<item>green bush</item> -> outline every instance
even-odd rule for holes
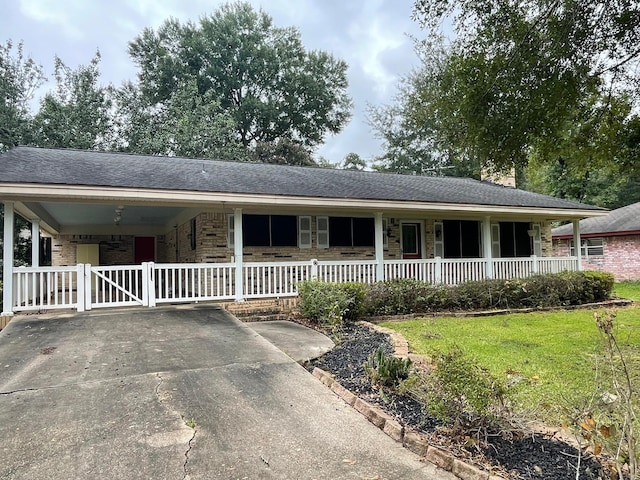
[[[455,347],[445,353],[441,353],[434,358],[435,366],[432,373],[427,379],[426,402],[430,413],[445,423],[465,431],[482,427],[488,427],[495,423],[498,417],[497,412],[503,409],[507,393],[506,385],[476,361],[465,355],[459,347]]]
[[[332,284],[315,281],[304,282],[299,285],[301,313],[315,322],[335,323],[336,319],[354,321],[366,315],[391,315],[445,311],[459,311],[499,309],[535,308],[576,305],[601,301],[610,298],[614,282],[613,276],[607,273],[587,271],[583,272],[564,272],[557,274],[536,275],[525,279],[472,281],[455,286],[432,285],[412,279],[397,279],[368,285],[357,283]]]
[[[337,287],[345,293],[349,301],[348,302],[347,308],[343,316],[343,320],[354,322],[361,318],[365,315],[365,301],[368,288],[367,284],[352,282],[346,282],[348,283],[337,284]]]
[[[344,321],[356,321],[365,314],[364,303],[368,285],[357,283],[328,283],[313,280],[298,283],[299,301],[299,308],[302,315],[316,323],[329,324],[335,325]]]
[[[370,379],[373,385],[397,388],[401,381],[408,378],[412,363],[410,359],[402,359],[394,356],[386,352],[384,347],[380,346],[375,353],[369,356],[368,360],[364,365],[365,372]]]

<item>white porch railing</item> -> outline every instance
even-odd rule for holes
[[[217,300],[226,300],[235,298],[235,263],[216,263],[214,264],[148,264],[153,267],[150,280],[151,284],[149,288],[152,293],[156,303],[167,303],[190,302]]]
[[[75,308],[82,311],[94,308],[137,305],[154,306],[159,303],[171,303],[260,298],[277,298],[297,295],[298,282],[314,279],[329,282],[349,282],[372,283],[377,281],[377,264],[376,260],[313,261],[288,262],[248,262],[243,264],[241,278],[236,280],[236,263],[196,264],[163,264],[145,263],[141,265],[101,267],[81,264],[73,267],[16,268],[13,273],[13,311],[34,311],[58,308]],[[577,270],[577,257],[534,257],[492,259],[490,267],[487,259],[442,259],[392,260],[383,261],[383,280],[410,278],[431,283],[453,285],[468,281],[486,279],[491,272],[491,277],[501,279],[524,278],[537,273],[556,273],[566,270]],[[241,281],[241,286],[236,285],[236,281]],[[237,288],[242,288],[240,296]]]
[[[244,298],[274,298],[292,296],[297,296],[297,285],[299,282],[312,279],[314,275],[314,266],[313,262],[251,262],[243,264],[244,294]]]
[[[317,261],[317,273],[313,276],[321,281],[339,283],[349,282],[372,283],[376,282],[376,268],[377,264],[376,260],[351,260],[347,261]]]

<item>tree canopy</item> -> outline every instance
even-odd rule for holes
[[[24,142],[28,135],[30,124],[30,109],[29,104],[34,97],[35,92],[43,83],[45,78],[42,66],[38,64],[31,58],[24,55],[22,42],[15,46],[9,39],[4,45],[0,45],[0,151],[4,150]]]
[[[567,160],[585,167],[599,160],[630,165],[636,163],[622,145],[627,141],[624,136],[611,135],[616,129],[630,134],[637,117],[640,46],[640,8],[638,2],[625,0],[415,0],[414,17],[424,27],[425,39],[416,45],[423,67],[407,78],[410,88],[400,110],[400,117],[410,132],[429,145],[432,154],[451,163],[468,165],[473,170],[506,171],[512,168],[525,169],[533,155],[548,162],[555,162],[571,144],[581,146]],[[444,38],[449,26],[456,32],[452,39]],[[588,133],[590,128],[598,130],[595,141]],[[621,105],[630,106],[623,116]]]
[[[101,86],[99,82],[100,73],[99,69],[100,53],[98,51],[88,65],[81,65],[75,70],[68,67],[59,57],[55,57],[54,77],[56,81],[56,90],[46,94],[41,101],[40,108],[32,122],[32,135],[31,142],[44,147],[61,147],[83,149],[107,149],[113,134],[111,125],[110,110],[112,105],[110,88]]]
[[[307,51],[303,46],[299,30],[293,27],[283,28],[274,26],[272,18],[262,10],[256,11],[247,3],[233,3],[224,5],[212,14],[202,17],[198,23],[181,23],[174,19],[168,20],[156,30],[147,29],[130,44],[130,56],[139,68],[138,81],[143,98],[150,105],[163,104],[171,99],[181,85],[194,83],[199,97],[209,96],[218,100],[222,109],[230,114],[234,121],[238,139],[245,147],[253,147],[259,143],[268,143],[287,140],[312,148],[321,143],[327,133],[339,133],[350,117],[351,101],[347,93],[347,64],[324,51]]]

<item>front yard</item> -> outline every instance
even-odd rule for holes
[[[428,318],[399,322],[388,322],[382,325],[402,333],[408,341],[413,352],[430,355],[458,346],[497,376],[516,386],[513,390],[516,408],[527,415],[553,425],[565,424],[567,411],[586,399],[595,390],[594,380],[600,355],[602,341],[591,310],[576,310],[572,311],[544,312],[469,318]],[[640,308],[625,308],[617,310],[616,333],[636,377],[640,376]]]

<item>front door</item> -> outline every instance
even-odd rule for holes
[[[144,262],[155,262],[155,237],[135,237],[134,242],[134,264],[140,264]]]
[[[420,223],[402,223],[401,230],[402,228],[402,259],[418,259],[422,258],[421,245]]]

